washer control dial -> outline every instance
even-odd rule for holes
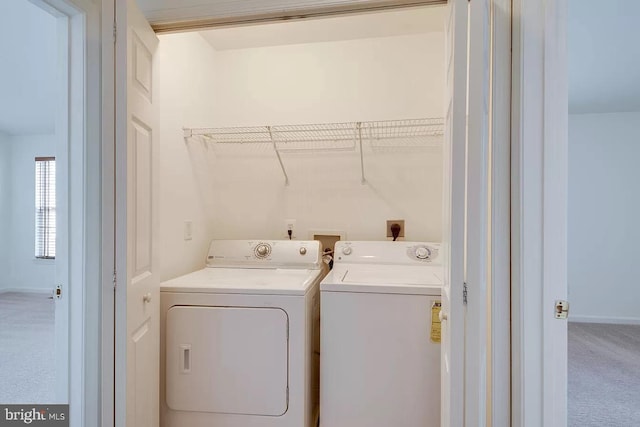
[[[266,243],[261,243],[256,246],[254,251],[256,256],[257,257],[262,259],[268,257],[271,253],[271,249],[272,249],[270,245]]]
[[[350,246],[346,246],[342,248],[342,253],[345,255],[350,255],[352,252],[352,248]]]
[[[299,253],[302,255],[306,255],[307,251],[308,250],[304,247],[302,247],[299,249]]]
[[[419,259],[429,259],[431,256],[431,251],[426,247],[420,246],[422,247],[418,247],[415,251],[415,256]]]

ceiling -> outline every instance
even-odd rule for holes
[[[640,1],[632,0],[569,0],[568,46],[569,78],[569,113],[594,113],[640,111],[640,26],[638,22],[640,15]]]
[[[242,17],[264,15],[294,15],[300,12],[323,8],[339,9],[344,8],[358,8],[403,3],[414,3],[418,1],[424,2],[429,0],[245,0],[241,1],[233,0],[137,0],[141,9],[149,21],[153,24],[162,24],[170,22],[196,20],[211,18],[222,19],[230,17]],[[442,2],[444,0],[431,0]]]
[[[250,48],[271,46],[335,41],[416,34],[431,32],[444,32],[445,8],[432,6],[417,8],[396,10],[384,12],[350,15],[319,19],[290,21],[256,26],[226,27],[201,32],[200,34],[217,50]]]
[[[34,5],[27,0],[2,0],[0,5],[0,55],[3,65],[0,69],[0,131],[10,134],[54,133],[55,127],[56,91],[55,85],[57,40],[56,20],[53,16]]]

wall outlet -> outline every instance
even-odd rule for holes
[[[386,236],[388,240],[393,240],[393,234],[391,230],[392,225],[397,224],[400,226],[400,230],[397,241],[398,240],[404,240],[405,232],[405,227],[404,220],[387,220],[386,229]]]
[[[192,221],[185,221],[184,223],[184,227],[183,231],[184,239],[185,241],[192,240],[193,236],[193,230]]]
[[[296,236],[296,219],[285,219],[285,236],[288,240],[289,237],[288,232],[291,229],[292,233],[291,239],[294,239]]]

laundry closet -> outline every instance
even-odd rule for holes
[[[404,240],[440,242],[442,238],[443,130],[445,76],[444,25],[446,10],[445,6],[426,6],[369,13],[158,35],[159,41],[154,61],[154,102],[158,119],[155,152],[158,187],[158,248],[160,280],[166,280],[202,267],[211,239],[287,239],[287,227],[292,228],[292,239],[307,240],[318,234],[334,235],[351,240],[386,240],[386,220],[404,219]]]
[[[372,256],[356,255],[366,262],[384,264],[402,259],[426,265],[437,258],[438,290],[428,304],[415,300],[418,315],[400,328],[409,330],[413,327],[434,349],[441,349],[445,361],[454,347],[443,341],[440,347],[440,285],[447,286],[453,263],[449,260],[451,207],[460,209],[461,192],[452,194],[452,182],[461,182],[466,56],[445,48],[445,21],[456,22],[460,30],[449,33],[449,41],[466,39],[466,1],[458,7],[422,6],[229,27],[203,28],[196,31],[154,34],[144,17],[131,4],[121,15],[119,31],[127,31],[126,43],[116,44],[116,63],[126,63],[126,71],[116,76],[116,99],[126,100],[126,108],[116,112],[116,132],[126,144],[116,146],[117,164],[126,164],[127,171],[116,179],[116,196],[126,194],[126,203],[117,203],[116,224],[126,218],[126,227],[116,228],[120,241],[126,241],[126,256],[116,260],[116,270],[128,272],[126,291],[116,291],[116,309],[126,306],[126,353],[116,353],[116,372],[124,370],[127,376],[126,385],[116,383],[116,408],[126,408],[126,419],[136,425],[156,425],[158,389],[165,421],[169,412],[208,426],[212,419],[229,426],[295,426],[304,405],[305,425],[317,425],[318,386],[308,386],[317,379],[318,358],[322,366],[321,347],[310,347],[319,342],[321,275],[302,284],[310,289],[299,296],[299,306],[304,308],[286,308],[290,289],[265,292],[262,273],[253,288],[244,282],[252,274],[243,274],[246,299],[230,288],[241,281],[223,280],[217,292],[213,284],[188,282],[197,276],[211,277],[207,269],[246,266],[258,259],[278,274],[295,258],[299,269],[310,265],[318,272],[322,252],[316,240],[390,241],[389,224],[402,224],[398,238],[408,242]],[[235,375],[248,373],[242,366],[229,370],[206,330],[222,334],[241,349],[225,353],[237,366],[245,356],[262,376],[278,371],[266,367],[271,360],[287,367],[278,378],[285,378],[278,395],[264,391],[269,398],[253,399],[239,389],[234,393],[215,389],[210,381],[197,382],[207,375],[227,378],[227,391],[238,385]],[[256,342],[237,336],[228,318],[236,313],[257,312],[263,315],[279,308],[287,314],[272,320],[287,331],[280,357],[259,357],[261,349],[246,347]],[[413,401],[434,394],[428,411],[439,425],[439,350],[432,352],[429,379],[411,374],[409,382],[432,387],[429,393],[406,392],[413,397],[405,400],[412,409],[425,407]],[[218,360],[205,368],[217,369],[217,375],[190,369],[199,360]],[[183,319],[203,312],[207,320],[186,322],[186,329],[176,329]],[[116,348],[124,335],[125,326],[116,325]],[[442,400],[443,416],[454,412],[450,401]],[[441,292],[443,312],[449,301],[449,293]],[[186,390],[203,401],[197,403],[179,390]],[[451,374],[447,363],[442,378],[447,382]],[[341,246],[341,254],[351,254],[352,247]],[[222,401],[209,398],[215,393],[224,393]],[[415,291],[407,290],[407,300],[414,300]],[[191,342],[190,332],[202,333]],[[428,360],[413,351],[414,359]],[[244,328],[254,332],[243,319]]]

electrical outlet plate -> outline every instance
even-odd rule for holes
[[[284,223],[285,229],[284,238],[287,239],[289,238],[288,234],[288,230],[292,230],[292,234],[291,238],[295,240],[296,234],[296,219],[285,219],[285,225]]]
[[[394,224],[399,224],[401,228],[399,234],[398,239],[404,239],[405,235],[405,227],[404,220],[387,220],[386,229],[387,229],[386,236],[387,238],[392,239],[393,239],[393,235],[391,231],[391,226]]]

